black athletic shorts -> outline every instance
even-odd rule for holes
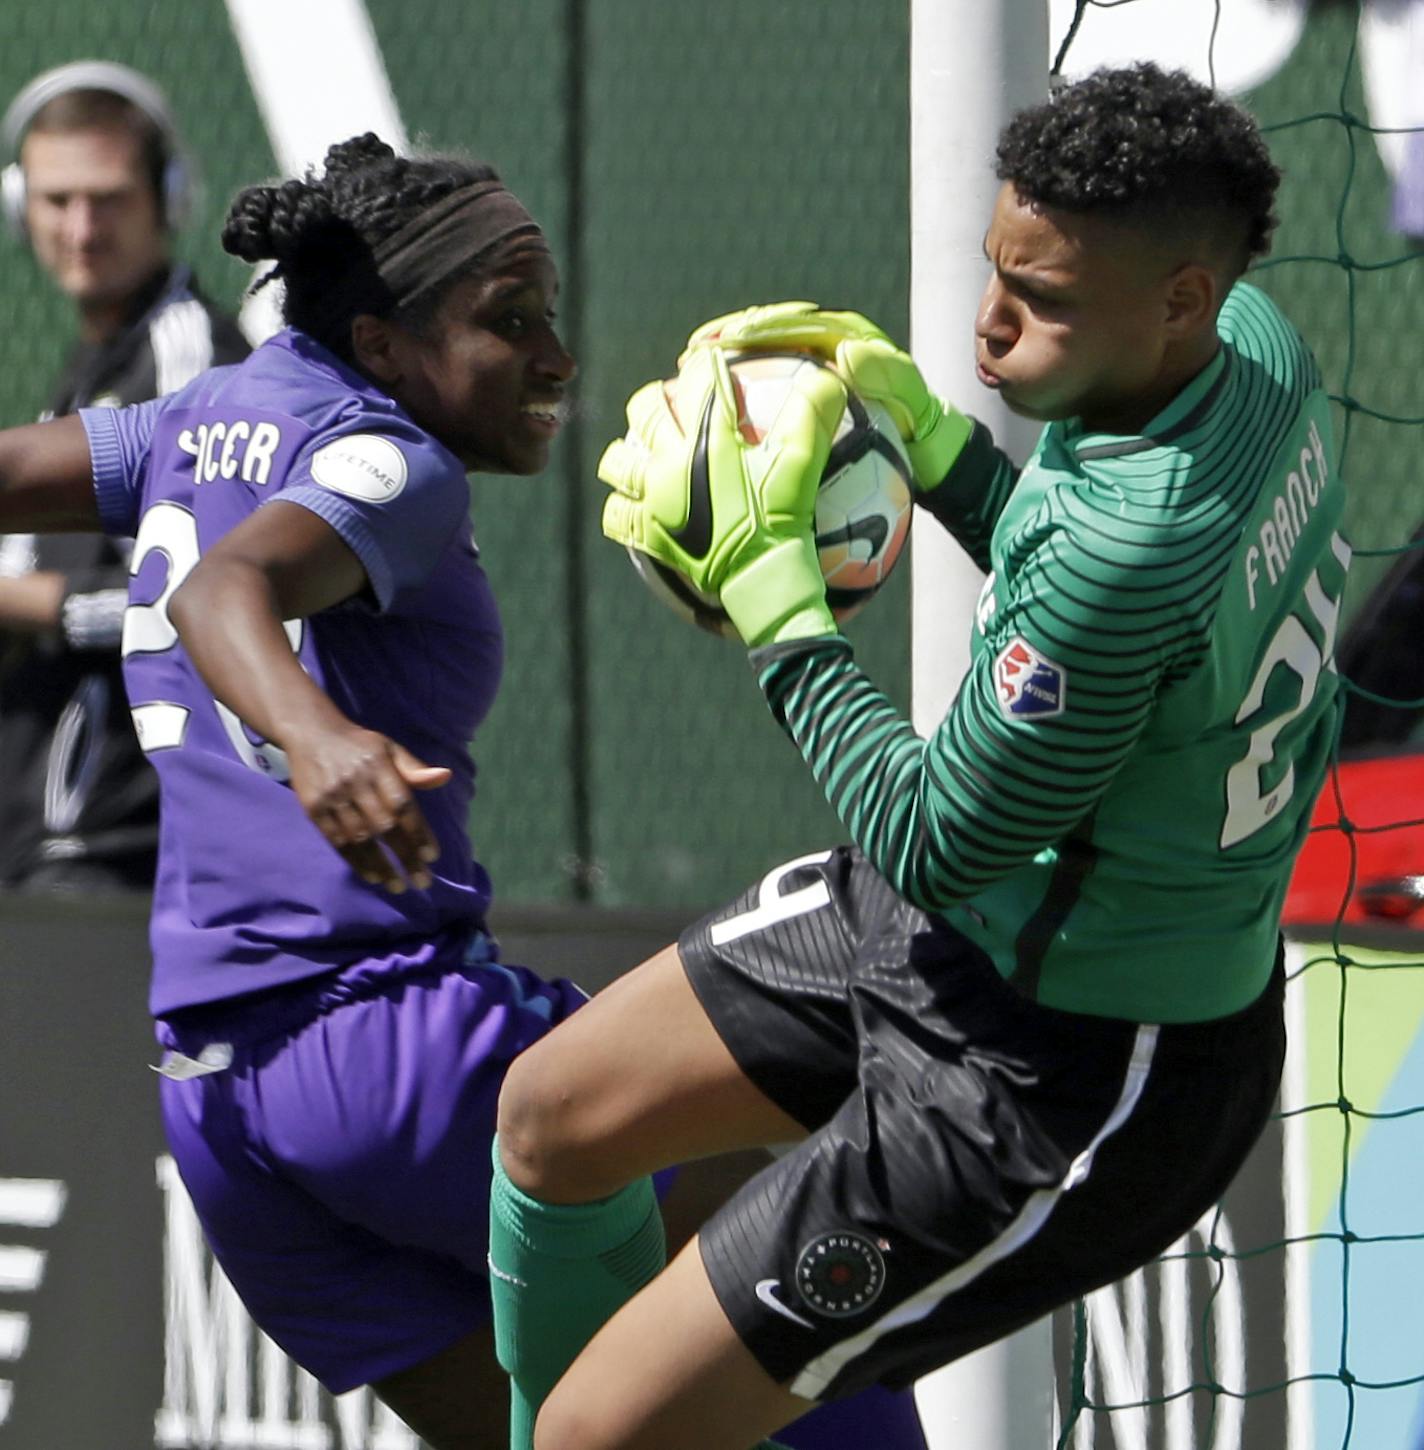
[[[984,954],[946,922],[909,906],[855,850],[842,847],[780,866],[740,899],[689,928],[678,943],[688,977],[716,1028],[749,1078],[811,1134],[742,1189],[701,1232],[701,1253],[718,1299],[742,1339],[773,1378],[806,1399],[834,1398],[877,1382],[895,1388],[1042,1317],[1055,1307],[1129,1273],[1167,1249],[1217,1203],[1274,1109],[1285,1049],[1281,962],[1261,998],[1237,1014],[1211,1022],[1157,1026],[1046,1009],[1022,997],[1002,979]]]

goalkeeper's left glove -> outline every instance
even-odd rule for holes
[[[668,402],[667,385],[655,381],[636,392],[627,404],[628,432],[608,446],[598,466],[599,477],[614,489],[603,510],[603,533],[672,567],[698,589],[717,595],[743,640],[750,646],[835,633],[813,536],[815,497],[845,402],[845,387],[830,370],[804,369],[796,378],[774,426],[758,444],[748,444],[740,433],[736,399],[723,352],[715,347],[700,347],[689,358],[675,382],[681,421]]]
[[[698,328],[689,339],[685,359],[702,346],[715,345],[728,351],[781,349],[811,352],[836,367],[850,388],[862,398],[878,402],[888,410],[906,446],[917,488],[923,493],[940,485],[969,438],[973,424],[967,417],[932,393],[913,359],[894,344],[878,326],[858,313],[823,311],[811,302],[794,301],[752,307],[714,319]]]

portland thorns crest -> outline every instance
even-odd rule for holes
[[[797,1263],[795,1278],[798,1291],[807,1304],[822,1314],[833,1317],[844,1317],[862,1312],[878,1298],[885,1282],[885,1264],[880,1248],[872,1241],[856,1233],[834,1232],[819,1236],[804,1248]]]

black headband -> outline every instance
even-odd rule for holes
[[[546,251],[541,230],[520,202],[496,180],[478,182],[449,193],[376,246],[373,252],[377,273],[398,306],[408,303],[450,276],[455,270],[476,262],[513,242]]]

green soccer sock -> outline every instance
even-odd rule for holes
[[[531,1450],[537,1409],[571,1362],[603,1323],[664,1266],[666,1249],[662,1221],[650,1179],[644,1179],[601,1201],[576,1205],[547,1204],[524,1194],[504,1174],[497,1139],[494,1146],[489,1261],[497,1355],[511,1380],[511,1450]]]

